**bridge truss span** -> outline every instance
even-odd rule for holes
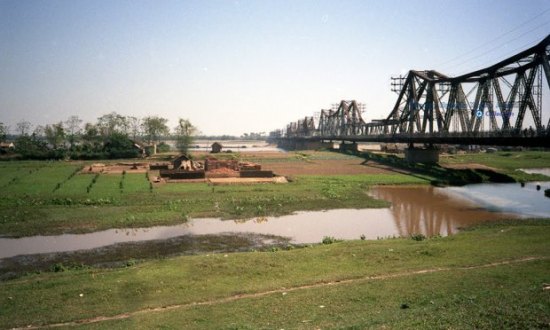
[[[550,121],[543,123],[543,112],[542,95],[550,90],[550,35],[539,43],[517,54],[486,68],[458,76],[451,77],[434,70],[411,70],[404,79],[400,80],[398,97],[392,109],[386,118],[365,122],[356,101],[341,101],[337,109],[321,111],[317,124],[312,116],[288,125],[286,130],[279,134],[281,138],[306,138],[319,140],[326,139],[357,141],[388,141],[416,143],[459,143],[515,145],[533,145],[550,147]]]

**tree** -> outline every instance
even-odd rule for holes
[[[126,117],[123,116],[115,112],[111,112],[102,116],[98,118],[97,127],[101,135],[105,138],[109,137],[112,133],[120,133],[127,134],[127,126],[128,128]]]
[[[23,136],[25,135],[29,135],[29,134],[31,130],[32,124],[28,121],[23,120],[23,121],[18,122],[16,125],[16,132]]]
[[[189,147],[193,141],[193,137],[197,131],[196,127],[194,127],[188,119],[184,119],[180,118],[178,124],[175,128],[176,140],[176,146],[181,153],[187,154]]]
[[[38,138],[33,133],[30,137],[28,134],[21,134],[15,141],[15,151],[20,154],[23,158],[28,159],[45,159],[49,158],[48,148],[45,144],[45,142]]]
[[[264,140],[266,137],[266,133],[264,132],[257,132],[259,133],[253,132],[249,132],[251,133],[245,133],[240,137],[246,140]]]
[[[137,158],[140,154],[139,149],[135,147],[133,141],[131,141],[127,135],[121,132],[115,132],[109,136],[104,145],[103,151],[107,153],[108,157],[113,159],[118,158]]]
[[[65,122],[66,133],[67,139],[70,145],[71,150],[81,133],[82,129],[81,128],[82,121],[78,116],[74,115],[68,118]]]
[[[82,138],[85,143],[86,148],[89,150],[95,150],[100,149],[101,143],[101,137],[99,133],[99,130],[97,126],[91,123],[86,123],[84,127],[84,132],[82,136]]]
[[[168,120],[164,118],[156,116],[149,116],[142,119],[142,126],[144,134],[149,144],[155,143],[159,141],[160,136],[169,134],[169,129],[167,125]]]
[[[39,138],[43,138],[45,135],[45,127],[41,125],[37,125],[34,129],[33,131],[33,135]]]
[[[137,137],[141,134],[141,120],[136,117],[131,116],[127,117],[127,119],[128,124],[129,128],[129,133],[133,140],[135,141]]]
[[[47,125],[46,124],[44,131],[46,139],[54,149],[58,149],[63,143],[65,139],[65,132],[62,121],[57,124]]]
[[[0,122],[0,142],[4,142],[6,140],[8,133],[8,128],[4,123]]]

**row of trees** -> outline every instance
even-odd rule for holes
[[[153,145],[157,145],[161,137],[170,135],[167,119],[157,116],[149,116],[142,118],[121,115],[114,112],[99,117],[95,123],[85,123],[77,116],[71,116],[67,120],[52,124],[33,127],[29,121],[22,121],[16,124],[14,134],[10,136],[15,139],[15,152],[26,158],[63,158],[68,157],[76,159],[121,158],[131,158],[139,156],[141,152],[139,145],[151,149]],[[177,143],[177,149],[186,154],[196,132],[196,128],[187,119],[180,119],[173,133]],[[10,132],[10,128],[0,122],[0,142],[6,141]]]

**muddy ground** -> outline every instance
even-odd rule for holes
[[[37,254],[16,256],[0,260],[0,281],[19,277],[27,273],[48,271],[57,272],[69,269],[92,267],[123,267],[132,265],[142,260],[154,258],[163,258],[180,255],[189,255],[205,253],[218,253],[255,251],[267,251],[275,249],[291,249],[299,245],[291,245],[289,238],[279,236],[242,233],[233,233],[218,235],[186,235],[168,239],[120,243],[94,249],[65,252]]]
[[[300,175],[346,175],[369,174],[389,174],[394,173],[392,169],[386,166],[372,163],[373,162],[367,163],[363,159],[359,159],[342,160],[314,160],[306,162],[293,163],[287,162],[265,162],[262,165],[279,175],[285,176]]]
[[[148,168],[148,164],[143,162],[137,162],[133,163],[130,162],[126,163],[96,163],[83,167],[81,174],[94,174],[98,173],[109,174],[122,174],[123,172],[130,173],[143,173],[147,172]]]

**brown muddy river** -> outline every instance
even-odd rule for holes
[[[440,188],[428,186],[408,187],[391,186],[374,187],[370,192],[371,196],[391,202],[390,208],[374,209],[343,209],[309,212],[298,212],[289,216],[259,218],[234,221],[208,218],[204,219],[194,219],[182,225],[129,229],[115,229],[85,234],[69,234],[53,236],[37,236],[14,239],[0,238],[0,258],[7,258],[18,255],[91,249],[123,242],[134,242],[165,239],[187,235],[196,235],[238,233],[262,234],[289,237],[292,243],[300,244],[309,243],[319,243],[326,235],[341,239],[358,239],[363,235],[368,239],[373,239],[397,236],[407,236],[420,233],[429,236],[454,234],[462,227],[467,227],[480,222],[519,217],[542,217],[550,215],[550,199],[544,197],[543,190],[550,187],[550,183],[539,183],[543,188],[537,191],[535,182],[522,187],[518,184],[490,184],[470,185],[463,187]]]

